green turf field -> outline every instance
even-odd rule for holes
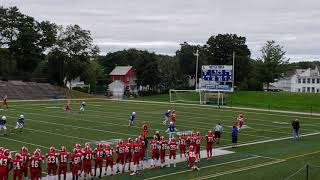
[[[171,168],[146,170],[134,178],[128,174],[112,176],[112,179],[119,180],[163,179],[167,180],[202,179],[235,179],[239,180],[274,179],[285,179],[302,168],[303,169],[290,179],[305,179],[307,170],[302,166],[309,164],[309,179],[320,179],[320,134],[303,137],[298,141],[286,138],[291,135],[291,121],[297,117],[301,121],[301,134],[320,133],[320,117],[264,112],[217,109],[213,107],[193,105],[174,104],[100,100],[86,100],[87,105],[85,114],[80,114],[75,110],[71,113],[67,113],[62,109],[65,101],[12,102],[8,111],[0,111],[0,115],[6,115],[8,119],[7,127],[12,129],[15,125],[18,114],[24,113],[26,120],[25,128],[23,134],[10,134],[6,137],[0,135],[0,145],[15,151],[24,145],[28,147],[30,151],[38,147],[42,148],[42,152],[47,152],[45,148],[52,145],[58,147],[66,145],[69,151],[75,143],[94,142],[100,140],[107,140],[132,137],[136,137],[140,132],[140,125],[143,121],[147,121],[150,127],[149,136],[158,129],[163,135],[166,128],[162,125],[163,113],[169,109],[175,109],[177,113],[177,121],[176,126],[179,131],[187,130],[200,131],[204,134],[213,127],[216,123],[221,122],[225,129],[220,145],[215,145],[215,148],[225,148],[236,153],[216,157],[209,161],[203,160],[199,163],[200,171],[196,172],[188,170],[185,162],[178,164],[177,168]],[[247,128],[241,131],[239,137],[239,143],[244,145],[235,149],[229,147],[231,143],[230,132],[234,117],[240,113],[245,113]],[[129,113],[133,111],[137,112],[137,116],[134,127],[127,129]],[[73,101],[73,109],[79,109],[79,102]],[[244,144],[253,142],[250,146]],[[103,179],[111,179],[109,176]],[[274,140],[281,138],[283,140]]]

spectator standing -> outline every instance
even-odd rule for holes
[[[223,132],[223,126],[222,128],[221,123],[219,123],[215,126],[214,131],[214,132],[217,144],[219,144],[221,135]]]
[[[295,140],[299,139],[299,134],[300,124],[298,120],[299,119],[295,119],[292,123],[293,133],[293,139]]]

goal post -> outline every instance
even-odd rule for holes
[[[202,104],[222,105],[224,104],[224,92],[215,91],[201,90],[176,90],[172,89],[169,91],[170,101],[171,102],[185,103]]]

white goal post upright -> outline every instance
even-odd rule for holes
[[[211,103],[209,104],[223,105],[224,101],[224,92],[216,91],[212,91],[197,89],[199,90],[178,90],[171,89],[169,92],[170,102],[191,103],[204,104]]]

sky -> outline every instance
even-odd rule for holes
[[[35,0],[0,0],[0,5],[7,6],[17,6],[23,13],[31,16],[40,21],[48,20],[60,25],[78,24],[84,29],[90,30],[95,44],[99,46],[102,54],[119,50],[131,48],[144,49],[160,54],[174,55],[179,48],[181,43],[186,42],[193,44],[205,44],[209,37],[221,33],[234,33],[247,38],[247,44],[252,54],[253,59],[261,56],[260,50],[267,40],[274,40],[284,47],[290,61],[320,60],[320,0],[314,0],[156,0]]]

